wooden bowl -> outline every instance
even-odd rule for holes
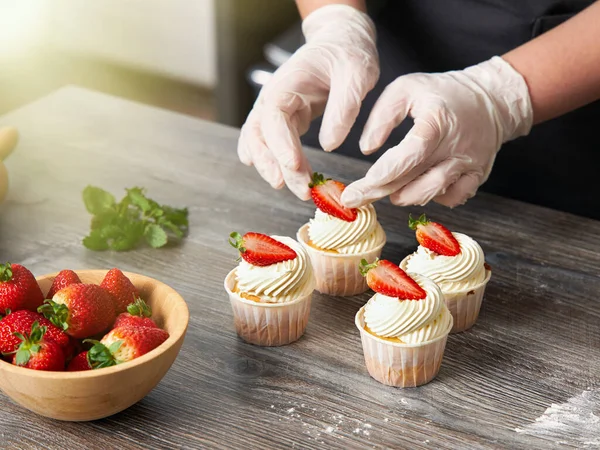
[[[78,372],[51,372],[37,371],[16,366],[0,360],[0,389],[15,402],[28,409],[43,416],[66,421],[90,421],[110,416],[131,406],[146,396],[159,382],[167,372],[175,360],[183,343],[189,319],[189,311],[183,298],[174,290],[165,284],[148,277],[131,273],[124,273],[139,290],[142,298],[152,307],[154,319],[158,326],[169,332],[170,336],[162,345],[150,352],[130,362],[120,365],[102,369]],[[107,271],[103,270],[76,271],[83,283],[100,284]],[[47,293],[56,274],[38,277],[39,284],[43,292]]]

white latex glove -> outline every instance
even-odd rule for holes
[[[303,200],[310,199],[308,184],[311,177],[311,169],[301,147],[300,138],[308,129],[311,121],[320,115],[324,115],[319,137],[322,147],[327,151],[332,151],[343,142],[356,119],[363,99],[376,83],[379,77],[379,63],[375,40],[375,27],[368,16],[354,8],[344,5],[329,5],[316,10],[303,21],[302,27],[306,42],[289,60],[276,71],[273,77],[263,88],[241,131],[238,147],[239,158],[245,165],[254,165],[261,176],[275,188],[282,188],[285,182],[293,193]]]
[[[0,204],[4,201],[8,191],[8,174],[5,166],[2,161],[12,152],[18,140],[18,133],[16,129],[12,127],[0,129]]]
[[[423,205],[432,200],[450,207],[465,203],[488,178],[497,153],[503,143],[529,133],[532,123],[533,113],[528,88],[522,76],[500,57],[495,57],[487,61],[460,71],[432,74],[415,73],[400,77],[387,86],[371,112],[360,141],[361,152],[371,154],[383,144],[393,130],[408,116],[414,118],[414,125],[403,140],[396,146],[391,148],[370,168],[365,177],[349,185],[342,195],[342,202],[349,207],[355,207],[369,203],[389,195],[392,203],[398,205]]]

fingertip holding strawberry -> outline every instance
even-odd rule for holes
[[[94,370],[128,362],[154,349],[168,339],[169,334],[160,328],[152,318],[152,309],[140,296],[139,291],[119,269],[110,269],[100,285],[82,283],[78,275],[70,270],[62,270],[54,279],[44,302],[44,295],[32,274],[22,266],[8,263],[0,265],[0,308],[0,357],[10,363],[33,370],[68,371]],[[35,304],[38,311],[29,309]],[[93,337],[98,337],[99,341],[89,340]]]

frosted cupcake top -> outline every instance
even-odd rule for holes
[[[288,246],[296,252],[296,258],[264,266],[253,265],[242,259],[236,270],[237,289],[242,293],[256,298],[265,303],[282,303],[289,302],[309,294],[313,291],[315,285],[312,266],[305,249],[296,241],[288,237],[277,236],[270,237]]]
[[[355,254],[373,250],[385,242],[385,234],[377,219],[375,208],[371,204],[356,209],[356,219],[350,222],[341,219],[317,209],[314,218],[309,221],[308,232],[310,241],[317,247],[324,250],[334,250],[342,254]]]
[[[420,245],[416,252],[408,256],[402,261],[401,266],[404,270],[421,274],[431,279],[440,286],[443,292],[450,293],[471,289],[484,281],[486,277],[485,258],[481,246],[473,239],[463,233],[452,233],[460,245],[460,253],[454,256],[443,256]]]
[[[407,300],[376,293],[368,302],[365,307],[364,318],[366,326],[372,334],[384,338],[394,338],[408,344],[414,344],[429,341],[446,334],[451,330],[452,317],[445,304],[443,294],[438,286],[431,279],[415,273],[409,273],[410,277],[426,292],[426,298],[417,300]]]

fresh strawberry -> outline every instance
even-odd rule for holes
[[[429,221],[423,213],[418,219],[414,219],[409,214],[409,227],[416,231],[416,238],[420,245],[438,254],[446,256],[455,256],[461,253],[460,245],[450,230],[438,223]]]
[[[118,364],[130,361],[147,353],[159,346],[169,338],[169,333],[159,328],[137,327],[120,327],[112,330],[101,339],[100,343],[107,347],[113,356],[115,362]],[[93,357],[89,359],[93,362]]]
[[[34,323],[38,322],[40,326],[46,327],[44,339],[56,342],[63,350],[63,352],[67,358],[71,356],[74,348],[74,344],[66,333],[54,325],[48,320],[38,313],[26,310],[19,310],[9,314],[0,321],[0,353],[11,353],[16,351],[21,341],[14,333],[19,333],[23,335],[30,332]]]
[[[36,370],[51,371],[63,371],[65,364],[65,356],[60,346],[54,341],[45,339],[46,327],[40,326],[38,322],[34,322],[32,326],[29,334],[16,333],[16,336],[22,341],[13,357],[13,364],[27,368]]]
[[[391,297],[396,297],[402,300],[416,300],[425,299],[427,295],[425,291],[405,272],[397,265],[387,260],[377,260],[371,264],[363,259],[360,265],[361,275],[366,276],[368,286],[375,292]]]
[[[69,285],[73,284],[82,283],[79,277],[73,270],[61,270],[55,278],[47,295],[46,296],[47,299],[51,299],[58,291]]]
[[[116,318],[114,300],[109,292],[97,285],[89,284],[72,284],[57,292],[51,300],[47,300],[38,310],[55,325],[74,338],[81,339],[96,335],[108,329],[113,323]]]
[[[112,328],[118,328],[122,326],[145,327],[158,328],[154,321],[150,318],[152,314],[151,308],[139,297],[134,303],[130,304],[127,308],[127,312],[120,314],[117,318]]]
[[[341,200],[341,196],[346,187],[343,183],[331,179],[327,179],[321,174],[314,172],[312,181],[309,185],[313,201],[319,210],[344,221],[351,222],[355,221],[357,217],[357,209],[348,208],[342,205]]]
[[[135,301],[140,296],[138,291],[129,279],[124,275],[122,271],[116,268],[113,268],[107,273],[100,286],[105,289],[114,296],[116,313],[118,314],[127,310],[127,306]]]
[[[80,371],[91,370],[92,368],[87,358],[88,354],[88,351],[83,351],[85,352],[80,353],[73,358],[67,367],[66,371]]]
[[[295,259],[297,255],[293,249],[283,243],[276,240],[269,236],[260,233],[248,232],[242,237],[238,232],[234,232],[229,235],[233,240],[228,241],[234,248],[238,249],[243,259],[254,266],[267,266],[289,260]]]
[[[33,274],[26,268],[18,264],[0,264],[0,312],[3,313],[7,310],[15,311],[25,309],[35,311],[43,302],[44,296]]]

